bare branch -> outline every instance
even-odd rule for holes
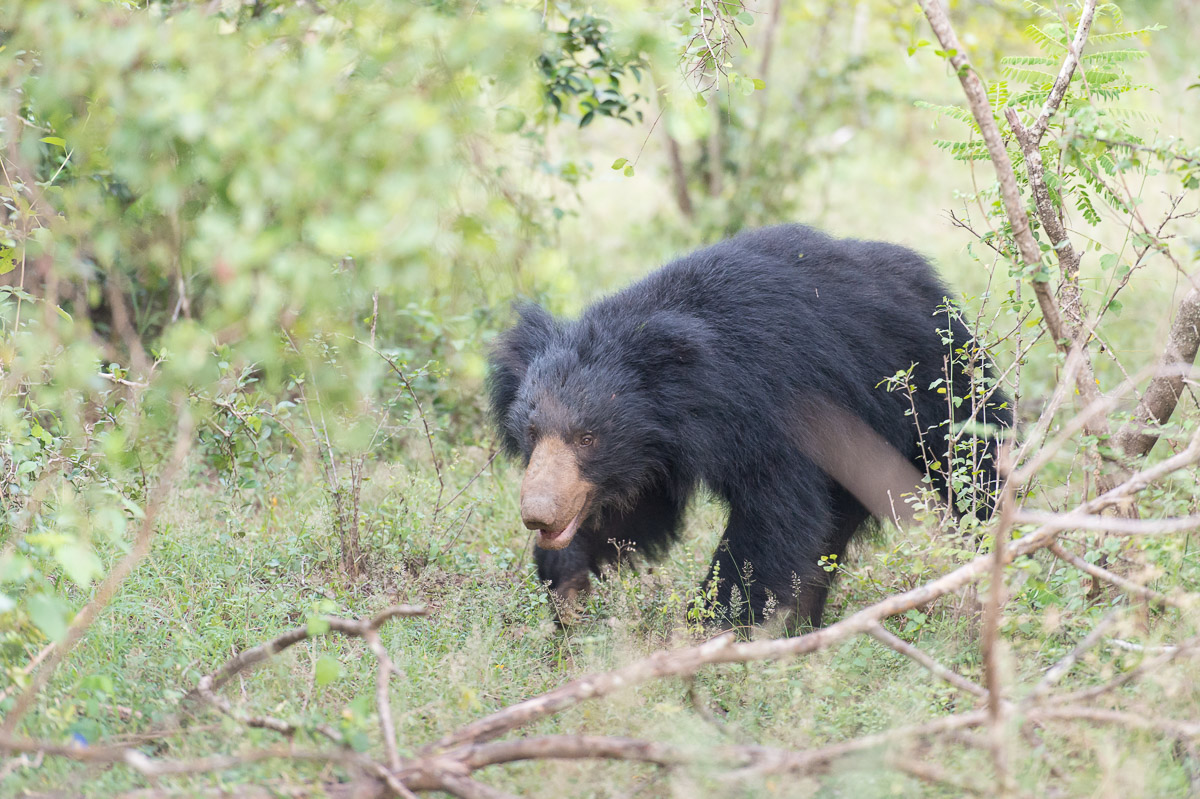
[[[368,627],[362,636],[377,660],[376,704],[382,738],[389,768],[396,771],[400,766],[400,759],[397,748],[395,729],[391,713],[389,694],[390,676],[393,668],[390,657],[381,642],[376,628]]]
[[[1200,636],[1195,636],[1181,642],[1176,646],[1152,658],[1148,658],[1135,667],[1100,685],[1065,694],[1047,697],[1043,700],[1043,704],[1076,704],[1093,700],[1098,697],[1116,690],[1148,673],[1152,673],[1180,658],[1200,653]]]
[[[518,799],[515,796],[475,781],[466,777],[450,774],[442,774],[439,779],[439,788],[461,799]]]
[[[238,722],[252,728],[270,729],[291,739],[302,727],[273,717],[245,714],[235,709],[229,701],[218,695],[212,689],[211,684],[204,684],[196,689],[199,696],[221,712]],[[324,736],[336,744],[341,745],[344,741],[343,736],[336,730],[325,724],[317,724],[310,729]]]
[[[1001,796],[1009,796],[1014,792],[1005,728],[1006,704],[1003,693],[999,626],[1005,600],[1004,569],[1007,562],[1005,558],[1013,525],[1015,498],[1015,485],[1011,479],[1012,463],[1012,444],[1004,443],[997,456],[997,466],[1002,479],[1002,487],[998,501],[999,519],[994,529],[988,597],[985,607],[981,646],[985,670],[990,746],[997,789]]]
[[[985,697],[989,694],[986,689],[936,661],[921,649],[908,643],[877,623],[867,632],[876,640],[917,663],[941,679],[958,688],[979,697]]]
[[[1128,593],[1150,602],[1165,606],[1186,607],[1195,605],[1195,601],[1187,602],[1173,598],[1088,562],[1065,549],[1059,541],[1050,546],[1051,552],[1057,557],[1096,579],[1109,583]]]
[[[1048,125],[1050,119],[1057,110],[1073,77],[1074,72],[1078,65],[1093,22],[1097,4],[1097,0],[1085,0],[1075,35],[1048,96],[1038,117],[1030,128],[1029,132],[1035,145],[1039,143]]]
[[[1117,620],[1118,613],[1114,611],[1105,615],[1101,620],[1076,647],[1047,670],[1043,677],[1030,693],[1029,699],[1043,695],[1047,692],[1074,667],[1080,657],[1095,646],[1104,636],[1107,631]],[[1058,546],[1057,542],[1051,545],[1052,550]]]
[[[1049,194],[1044,175],[1044,167],[1037,137],[1023,126],[1015,108],[1005,108],[1005,115],[1024,155],[1026,171],[1039,219],[1050,241],[1060,266],[1060,293],[1063,309],[1067,317],[1072,339],[1079,340],[1079,329],[1083,322],[1082,300],[1078,279],[1080,256],[1075,250],[1060,219]],[[1095,0],[1089,0],[1094,6]]]
[[[229,660],[216,671],[201,678],[196,687],[180,701],[185,705],[199,698],[241,723],[251,727],[269,729],[292,738],[303,726],[267,716],[256,716],[242,713],[233,708],[231,703],[215,692],[230,679],[296,644],[313,637],[308,626],[293,628],[265,643],[244,651]],[[324,618],[330,629],[345,635],[363,638],[379,663],[379,683],[377,687],[377,707],[386,751],[389,756],[390,769],[399,768],[399,758],[396,752],[395,735],[387,695],[388,675],[393,670],[390,658],[379,640],[378,629],[391,618],[425,615],[424,607],[408,605],[398,605],[387,608],[366,621],[329,617]],[[319,724],[310,729],[339,744],[343,743],[343,736],[329,725]]]
[[[1170,419],[1182,394],[1185,374],[1189,373],[1200,346],[1200,290],[1192,289],[1181,302],[1176,312],[1163,353],[1159,360],[1159,374],[1151,381],[1131,419],[1118,430],[1115,436],[1116,443],[1126,456],[1133,458],[1148,454],[1158,439],[1158,432],[1147,428],[1151,424],[1163,425]]]
[[[1159,646],[1147,646],[1127,641],[1120,639],[1112,638],[1107,641],[1111,647],[1128,651],[1160,654],[1163,653],[1174,653],[1179,647],[1169,645]]]
[[[1074,529],[1099,531],[1124,535],[1151,536],[1190,531],[1200,527],[1200,515],[1196,515],[1171,519],[1140,520],[1079,513],[1056,514],[1037,511],[1022,511],[1017,514],[1016,522],[1057,526],[1061,531]]]
[[[953,778],[943,769],[933,763],[899,755],[886,758],[885,762],[889,767],[932,785],[943,785],[955,789],[959,792],[982,796],[992,796],[994,789],[992,785],[980,786],[968,784]]]

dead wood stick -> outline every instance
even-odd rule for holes
[[[943,769],[932,763],[919,760],[909,756],[897,755],[886,757],[885,762],[888,767],[932,785],[942,785],[955,789],[960,792],[980,796],[991,796],[994,790],[992,786],[981,787],[969,784],[953,778]]]
[[[272,640],[243,651],[230,659],[214,672],[199,681],[214,689],[220,688],[230,679],[240,673],[253,667],[290,647],[311,637],[308,626],[302,626],[286,631]],[[330,616],[324,617],[324,621],[330,625],[330,629],[351,636],[360,637],[370,630],[377,630],[384,622],[397,617],[411,617],[425,615],[425,607],[414,605],[396,605],[385,609],[367,621],[356,620]]]
[[[886,629],[882,624],[877,623],[867,632],[876,640],[917,663],[949,684],[978,697],[986,697],[988,692],[985,688],[937,662],[920,648],[910,644]]]
[[[1171,653],[1176,651],[1177,647],[1172,645],[1152,646],[1148,646],[1116,638],[1109,638],[1108,643],[1111,647],[1128,651],[1159,654],[1160,653]]]
[[[1055,525],[1061,530],[1088,530],[1113,534],[1144,537],[1192,531],[1200,527],[1200,515],[1161,519],[1130,519],[1092,514],[1071,513],[1067,514],[1056,514],[1039,511],[1019,511],[1017,515],[1016,522],[1026,524]]]
[[[268,716],[245,714],[235,709],[231,703],[215,692],[228,680],[296,644],[312,637],[308,625],[292,629],[265,643],[239,653],[211,674],[202,677],[195,688],[180,701],[185,705],[199,698],[237,721],[251,727],[269,729],[291,738],[304,726]],[[379,665],[377,681],[377,708],[384,745],[390,769],[395,770],[400,764],[388,696],[388,680],[393,667],[390,659],[378,636],[378,628],[391,618],[424,615],[424,607],[409,605],[398,605],[387,608],[368,620],[355,620],[336,617],[324,617],[329,629],[353,637],[361,637],[371,650]],[[341,745],[345,738],[328,724],[317,724],[310,729]]]
[[[269,729],[290,738],[303,728],[299,725],[269,716],[245,714],[235,709],[229,701],[215,693],[209,685],[197,688],[198,695],[221,712],[238,722],[252,728]],[[310,728],[340,746],[344,742],[344,738],[338,731],[326,724],[319,724]]]
[[[1166,606],[1183,607],[1194,606],[1196,602],[1187,602],[1176,599],[1091,563],[1065,549],[1059,541],[1050,546],[1051,552],[1057,557],[1096,579],[1106,582],[1117,587],[1126,592],[1150,602]]]
[[[1118,613],[1114,611],[1105,615],[1101,620],[1078,645],[1046,671],[1042,678],[1034,688],[1027,699],[1043,695],[1059,680],[1068,673],[1080,657],[1096,645],[1117,619]],[[1053,550],[1059,544],[1056,542],[1049,547]]]
[[[1015,789],[1009,767],[1010,754],[1005,725],[1008,708],[1003,689],[1004,678],[1001,651],[1000,623],[1006,598],[1004,575],[1007,562],[1005,556],[1011,537],[1015,507],[1015,483],[1011,480],[1012,464],[1012,447],[1006,442],[998,452],[998,471],[1003,481],[1000,496],[998,500],[999,518],[993,529],[993,547],[990,559],[990,582],[983,617],[981,651],[984,665],[986,692],[986,704],[989,716],[989,742],[998,794],[1002,797],[1010,797]]]
[[[462,799],[519,799],[513,795],[478,782],[466,777],[453,774],[442,774],[439,779],[438,788]]]
[[[1154,657],[1144,660],[1134,668],[1120,674],[1103,684],[1061,695],[1052,695],[1043,699],[1042,705],[1059,704],[1068,704],[1077,705],[1083,702],[1087,702],[1112,691],[1148,673],[1153,672],[1180,658],[1200,653],[1200,636],[1195,636],[1181,642],[1176,646]]]
[[[391,660],[385,648],[382,644],[377,630],[369,627],[363,634],[363,638],[377,659],[376,702],[378,718],[389,770],[397,770],[401,764],[397,748],[395,729],[391,713],[389,693],[391,673],[393,669]]]

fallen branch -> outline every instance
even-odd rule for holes
[[[236,711],[228,701],[216,694],[216,690],[233,677],[248,670],[279,653],[314,636],[311,627],[307,625],[286,631],[270,641],[239,653],[214,672],[201,678],[194,689],[180,701],[185,706],[197,700],[202,700],[232,718],[248,726],[273,730],[291,739],[303,726],[267,716],[253,716]],[[392,664],[378,637],[378,628],[392,618],[422,616],[426,611],[422,606],[398,605],[387,608],[368,620],[353,620],[330,616],[322,617],[321,622],[328,625],[328,629],[350,637],[360,637],[366,642],[379,663],[377,690],[377,707],[390,768],[394,770],[400,765],[395,746],[395,735],[390,714],[387,686]],[[343,743],[343,736],[328,725],[320,724],[310,729],[339,744]]]
[[[1090,514],[1057,514],[1035,511],[1024,511],[1017,514],[1016,519],[1017,523],[1052,525],[1061,530],[1087,530],[1133,536],[1156,536],[1190,531],[1200,528],[1200,515],[1153,520],[1130,519]]]
[[[988,690],[937,662],[922,650],[904,641],[878,623],[867,631],[873,638],[924,667],[936,676],[955,687],[981,698],[987,697]]]

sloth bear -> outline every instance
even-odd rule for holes
[[[526,462],[519,508],[524,526],[537,532],[538,575],[564,600],[589,586],[589,575],[631,552],[660,558],[677,537],[688,498],[702,485],[728,505],[728,523],[705,585],[717,585],[713,610],[726,625],[760,624],[770,607],[786,613],[788,629],[819,624],[832,576],[826,567],[870,517],[892,517],[908,509],[901,494],[916,490],[924,475],[959,514],[988,515],[999,483],[995,465],[996,437],[1012,425],[1012,414],[981,351],[927,261],[908,249],[887,243],[836,239],[795,224],[747,232],[672,262],[641,281],[589,307],[577,321],[558,321],[535,304],[520,305],[518,324],[500,336],[490,355],[489,400],[504,451]]]

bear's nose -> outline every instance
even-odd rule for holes
[[[526,495],[521,497],[521,505],[520,509],[522,520],[527,529],[534,530],[557,530],[554,526],[557,520],[557,507],[552,497],[544,495]]]

